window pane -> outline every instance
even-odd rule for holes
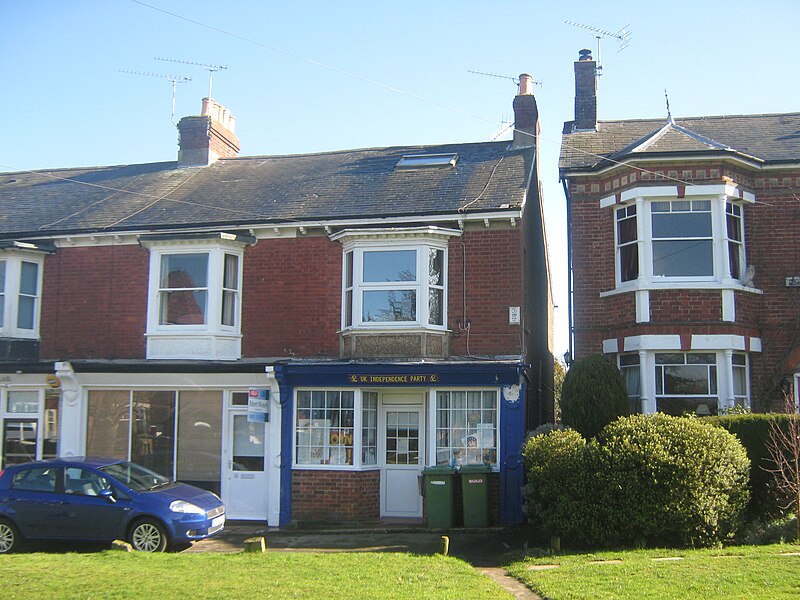
[[[362,321],[367,322],[383,322],[416,321],[416,290],[388,290],[386,291],[365,291],[362,295]]]
[[[59,430],[60,426],[59,415],[60,402],[61,396],[59,390],[46,390],[45,395],[45,399],[44,420],[42,426],[43,433],[42,438],[42,459],[56,458],[59,454]]]
[[[630,281],[638,278],[639,272],[638,245],[634,243],[624,246],[620,248],[620,280],[623,282]]]
[[[39,395],[38,391],[8,391],[7,407],[8,413],[38,413],[39,405]]]
[[[731,277],[735,279],[741,279],[741,257],[740,259],[741,246],[736,242],[728,242],[729,258],[729,266]]]
[[[741,229],[740,225],[741,221],[739,217],[729,214],[726,215],[727,230],[727,234],[729,239],[736,241],[741,241],[742,238],[741,233]]]
[[[166,289],[182,289],[203,288],[207,287],[208,253],[197,253],[195,254],[174,254],[162,256],[160,287]]]
[[[637,240],[637,221],[635,217],[629,217],[618,221],[618,244],[624,244],[629,243]]]
[[[711,227],[711,216],[710,212],[690,213],[666,213],[654,214],[652,220],[652,233],[654,238],[677,238],[710,237],[712,232]]]
[[[349,288],[353,286],[353,252],[349,252],[345,254],[345,286]]]
[[[664,366],[664,393],[668,395],[708,395],[710,391],[709,378],[709,367],[701,365],[695,366]]]
[[[233,432],[233,471],[264,471],[265,438],[265,422],[247,422],[247,415],[234,415]]]
[[[222,296],[222,325],[229,326],[235,326],[236,306],[236,292],[225,290]]]
[[[441,289],[429,289],[429,324],[436,325],[443,325],[443,297],[444,291]]]
[[[711,240],[678,240],[674,241],[653,241],[653,275],[657,277],[688,276],[713,276],[713,249]]]
[[[352,290],[347,290],[345,293],[345,309],[344,307],[345,315],[345,326],[348,327],[352,326],[352,300],[353,294]]]
[[[222,411],[222,393],[218,391],[181,391],[179,398],[177,445],[177,464],[176,479],[189,483],[216,493],[220,490],[221,469]]]
[[[147,467],[166,477],[173,478],[174,441],[175,413],[175,392],[150,392],[134,391],[133,396],[133,426],[131,444],[131,461]]]
[[[178,291],[161,293],[160,324],[205,324],[206,300],[207,293],[204,289],[200,291]]]
[[[444,252],[441,250],[429,248],[429,285],[442,286],[444,285],[444,275],[443,270]]]
[[[224,269],[223,284],[224,288],[234,290],[238,289],[238,256],[229,254],[225,254],[224,263]]]
[[[363,282],[385,282],[416,281],[416,250],[405,250],[403,251],[364,251],[363,256]]]
[[[130,422],[129,407],[130,395],[128,391],[118,390],[90,390],[88,394],[87,425],[87,436],[86,451],[87,455],[103,456],[127,460]]]
[[[21,263],[20,286],[20,294],[32,296],[36,296],[38,288],[38,264],[24,261]]]
[[[20,296],[19,299],[17,327],[21,329],[34,329],[34,317],[36,300],[34,297],[24,296]]]

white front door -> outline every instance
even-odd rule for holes
[[[266,520],[268,513],[268,483],[266,458],[268,425],[262,422],[248,422],[247,413],[240,410],[229,410],[228,417],[226,443],[226,460],[223,465],[223,501],[226,507],[227,519],[256,520]]]
[[[418,478],[425,463],[424,409],[421,405],[384,405],[382,424],[381,479],[381,517],[395,517],[418,518],[422,517],[422,498],[419,491]]]

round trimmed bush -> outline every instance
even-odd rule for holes
[[[636,415],[616,421],[604,429],[588,449],[590,468],[597,481],[595,486],[601,525],[594,533],[601,544],[674,544],[698,546],[714,545],[732,536],[739,525],[749,497],[748,482],[750,462],[742,445],[735,436],[722,429],[696,419],[658,414],[653,416]]]
[[[550,534],[567,536],[573,539],[578,538],[585,527],[585,518],[592,496],[586,488],[592,481],[583,467],[585,460],[586,441],[577,431],[566,429],[554,429],[547,433],[529,436],[524,445],[523,454],[527,476],[527,484],[522,488],[525,502],[525,512],[531,522],[540,523]]]
[[[588,439],[594,437],[607,425],[619,417],[629,415],[630,407],[626,386],[619,369],[599,354],[594,354],[576,361],[569,369],[563,383],[561,397],[561,417],[564,424],[576,430]]]

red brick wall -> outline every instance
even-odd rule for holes
[[[149,253],[139,245],[63,248],[45,260],[42,325],[42,358],[145,358]],[[338,357],[341,315],[342,246],[323,237],[305,237],[263,240],[245,249],[242,305],[243,357],[287,356]],[[470,323],[469,352],[480,355],[521,354],[521,326],[508,324],[508,306],[522,306],[521,240],[519,228],[469,232],[449,245],[449,326],[457,332],[459,319],[464,326],[464,301]],[[467,335],[454,336],[451,351],[458,356],[467,354]],[[466,252],[466,289],[463,267]]]
[[[650,290],[650,314],[651,322],[658,323],[674,323],[678,325],[696,322],[722,321],[722,293],[718,290]]]
[[[469,353],[476,355],[509,355],[522,353],[521,325],[509,325],[509,306],[522,307],[523,292],[522,281],[522,247],[521,232],[518,227],[504,230],[467,231],[462,237],[452,240],[449,245],[448,287],[448,326],[454,333],[451,343],[451,355],[467,355],[467,333],[459,329],[458,321],[464,328],[466,320],[470,322]],[[463,270],[466,258],[466,276]],[[466,319],[464,307],[466,302]]]
[[[378,520],[380,515],[380,471],[345,471],[293,470],[292,475],[292,521],[328,522],[366,522]]]
[[[338,332],[341,322],[342,246],[323,237],[263,240],[246,249],[244,263],[242,318],[243,332],[243,356],[250,357],[282,356],[291,355],[313,357],[318,356],[339,357]]]
[[[138,245],[63,248],[45,259],[41,314],[41,357],[46,359],[143,358],[145,354],[144,334],[146,326],[149,253]]]

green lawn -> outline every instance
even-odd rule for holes
[[[395,553],[302,553],[232,554],[212,553],[151,555],[108,550],[94,553],[35,553],[0,556],[0,598],[111,599],[231,598],[396,599],[459,599],[472,598],[508,600],[514,598],[495,583],[459,559],[437,555],[423,556]]]
[[[566,554],[541,558],[529,558],[510,566],[509,571],[538,593],[552,600],[593,599],[699,599],[708,600],[724,598],[749,599],[800,599],[800,545],[771,545],[767,546],[741,546],[722,549],[688,550],[653,550],[606,552],[587,554]]]

